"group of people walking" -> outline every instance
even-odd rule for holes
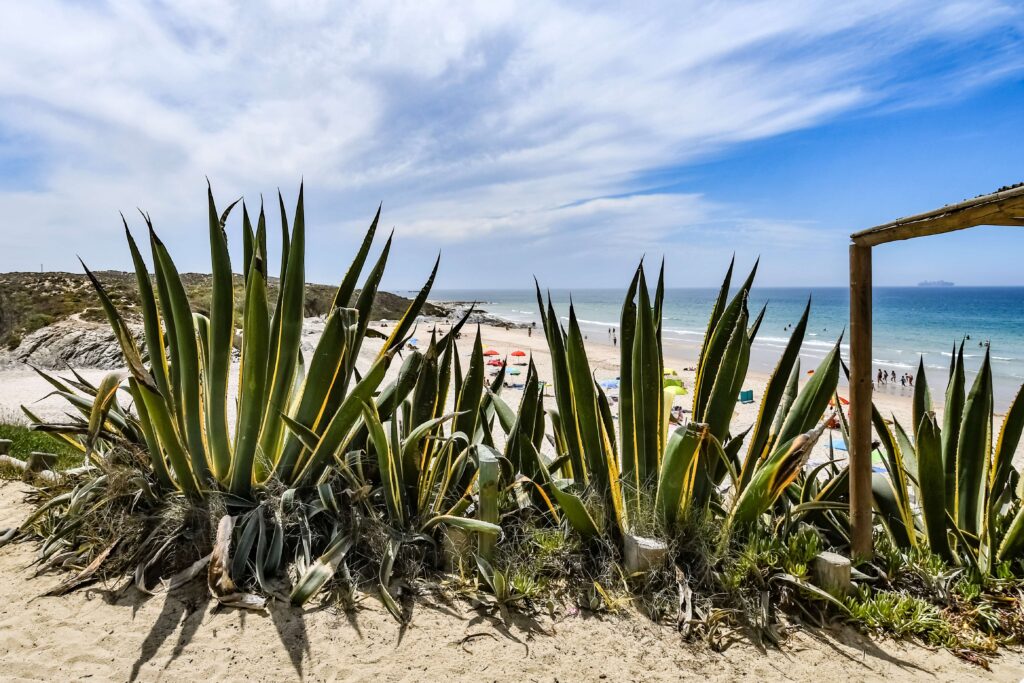
[[[890,382],[895,384],[898,380],[902,387],[913,386],[914,377],[909,373],[905,373],[897,379],[897,374],[894,370],[888,372],[882,369],[878,369],[876,377],[876,388],[887,384]]]

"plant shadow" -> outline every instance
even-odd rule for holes
[[[230,608],[223,608],[210,596],[207,586],[201,582],[192,583],[164,596],[163,605],[141,646],[138,657],[133,664],[129,680],[134,681],[138,679],[143,667],[155,658],[160,650],[172,638],[176,639],[170,655],[163,665],[164,670],[180,656],[199,630],[207,614],[217,614]],[[240,629],[244,631],[249,618],[268,619],[272,624],[298,678],[302,679],[304,659],[311,651],[305,619],[306,612],[279,601],[270,601],[264,613],[245,610],[237,610]],[[134,596],[118,595],[108,592],[105,598],[109,603],[130,606],[135,619],[141,606],[153,597],[138,594]]]

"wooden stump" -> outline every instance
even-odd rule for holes
[[[645,572],[665,566],[668,560],[668,545],[663,541],[631,534],[626,534],[624,538],[624,562],[626,570],[629,574]]]
[[[814,583],[819,587],[837,597],[842,597],[848,594],[852,589],[851,576],[851,561],[847,558],[832,552],[822,552],[815,557],[813,567]]]
[[[59,461],[59,456],[53,453],[41,452],[31,452],[26,460],[27,469],[31,472],[39,472],[43,470],[51,469]]]
[[[465,567],[472,559],[476,544],[473,534],[457,527],[447,526],[442,533],[442,557],[444,569],[449,572],[457,572],[461,567]]]

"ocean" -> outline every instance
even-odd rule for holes
[[[990,344],[997,408],[1004,411],[1024,381],[1024,287],[955,287],[875,287],[873,307],[873,375],[880,369],[898,374],[916,373],[919,358],[923,358],[934,401],[941,402],[953,347],[966,338],[964,351],[969,383],[983,359],[985,342]],[[809,296],[812,308],[807,333],[801,352],[803,369],[816,366],[848,326],[849,290],[844,287],[821,288],[754,288],[749,299],[751,320],[765,303],[768,307],[752,351],[751,370],[764,373],[772,371],[790,335],[787,326],[797,323]],[[667,355],[695,359],[718,290],[709,288],[666,289],[664,312],[664,341]],[[430,298],[439,301],[476,301],[489,313],[517,323],[539,321],[534,290],[482,290],[434,290]],[[593,341],[610,342],[608,329],[617,330],[624,289],[584,289],[570,291],[582,329]],[[567,315],[570,290],[550,290],[558,315]],[[909,394],[898,382],[884,390]],[[842,354],[848,360],[848,340],[843,336]]]

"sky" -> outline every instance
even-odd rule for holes
[[[78,255],[93,269],[128,269],[131,264],[118,212],[142,235],[136,207],[148,212],[181,271],[209,271],[205,194],[208,177],[221,207],[242,196],[253,212],[265,198],[276,226],[276,190],[292,208],[301,181],[305,181],[308,281],[339,282],[379,203],[383,228],[396,231],[385,288],[418,288],[441,252],[437,288],[527,288],[535,275],[547,287],[625,287],[638,260],[665,260],[668,286],[715,286],[734,255],[743,269],[760,256],[759,284],[766,286],[844,285],[850,232],[1024,181],[1024,6],[1016,0],[771,1],[759,2],[327,2],[59,2],[36,0],[8,6],[0,33],[0,270],[79,270]],[[1024,233],[1004,226],[928,238],[875,249],[875,285],[906,285],[936,278],[977,285],[1024,284]],[[240,260],[240,215],[227,225],[237,264]]]

